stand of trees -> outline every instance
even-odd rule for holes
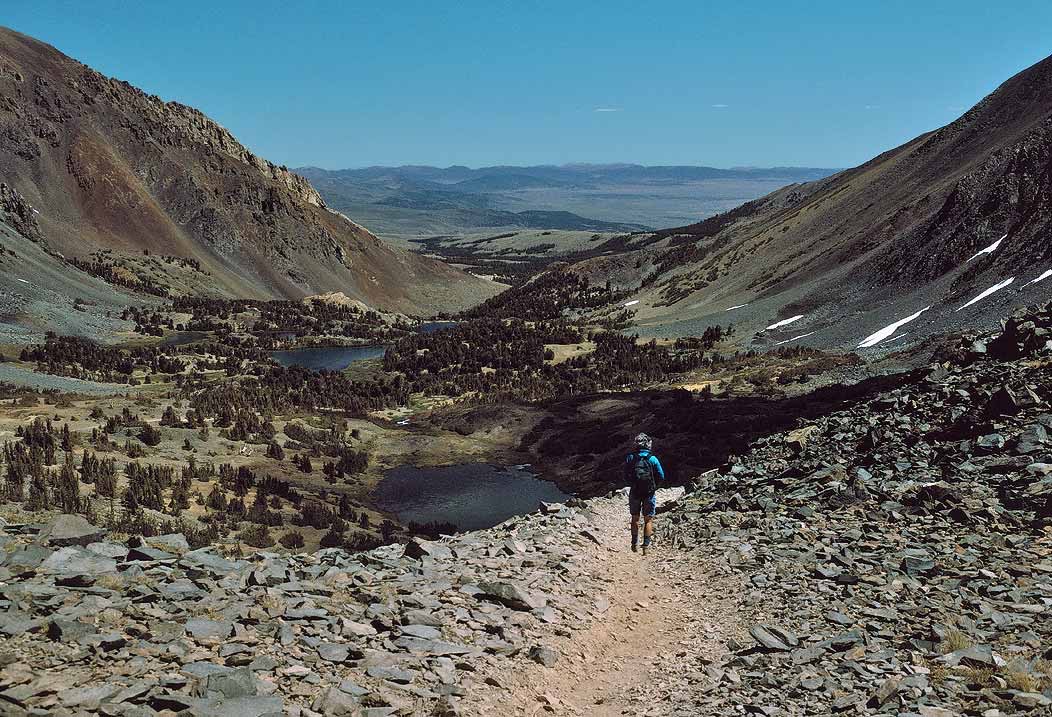
[[[515,318],[527,320],[555,320],[563,316],[564,311],[593,309],[623,300],[629,294],[614,290],[609,282],[602,286],[592,286],[587,278],[566,270],[556,269],[546,272],[526,283],[510,289],[461,314],[466,319],[500,319]]]
[[[702,337],[681,341],[670,347],[609,331],[600,331],[585,336],[575,327],[563,321],[536,321],[481,319],[462,323],[450,330],[404,339],[389,347],[384,360],[385,370],[405,376],[412,393],[458,396],[472,394],[476,400],[491,401],[507,399],[533,401],[623,387],[654,383],[719,362],[721,358],[705,354],[726,332],[720,327],[710,328]],[[587,338],[595,343],[595,350],[553,365],[545,344],[578,344]]]
[[[19,356],[22,361],[37,363],[38,370],[49,374],[101,380],[120,383],[129,383],[136,366],[155,373],[180,373],[187,367],[181,360],[169,354],[167,349],[160,347],[119,348],[100,345],[81,337],[61,336],[48,332],[44,343],[24,348]]]
[[[299,366],[281,367],[270,366],[261,368],[259,375],[235,382],[229,381],[219,385],[209,384],[206,388],[193,381],[184,382],[183,391],[189,398],[192,406],[202,417],[215,418],[235,412],[249,411],[267,415],[275,415],[300,410],[336,409],[352,415],[361,415],[368,411],[406,403],[409,396],[409,384],[402,376],[382,377],[368,381],[356,381],[339,372],[322,371],[316,372]]]

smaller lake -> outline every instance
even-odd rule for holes
[[[342,371],[355,362],[384,357],[386,346],[372,346],[324,347],[307,348],[272,351],[270,356],[281,366],[299,366],[316,371],[323,370]],[[456,322],[446,321],[435,321],[420,324],[417,328],[419,333],[428,334],[456,327]]]
[[[186,345],[207,339],[210,335],[206,332],[196,331],[183,331],[166,335],[159,344],[159,346],[170,347],[176,347]]]
[[[421,333],[428,334],[452,328],[456,326],[458,322],[450,321],[434,321],[430,322],[424,322],[418,326],[418,332]]]
[[[316,371],[323,370],[342,371],[355,362],[369,359],[382,358],[386,350],[385,346],[353,346],[349,347],[323,347],[295,349],[271,352],[271,357],[279,364],[283,366],[299,366]]]
[[[511,517],[536,511],[539,502],[562,502],[570,498],[553,483],[542,480],[527,471],[486,464],[465,464],[461,465],[427,468],[400,466],[387,472],[372,494],[373,501],[379,509],[395,514],[402,523],[451,523],[461,531],[476,530],[491,527]]]

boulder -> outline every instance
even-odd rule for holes
[[[46,572],[69,575],[73,574],[95,576],[101,574],[115,572],[118,566],[114,559],[101,556],[84,548],[76,546],[64,547],[53,553],[41,564],[40,569]]]
[[[528,657],[533,661],[546,667],[550,668],[555,666],[559,659],[559,652],[553,648],[546,646],[540,645],[532,647],[529,651]]]
[[[62,514],[47,523],[37,536],[37,541],[41,544],[59,547],[72,546],[85,546],[102,540],[106,534],[106,530],[93,525],[80,515],[68,514]]]
[[[491,582],[485,581],[479,583],[480,592],[477,596],[478,598],[502,604],[514,610],[528,611],[543,607],[547,603],[544,599],[534,595],[517,584],[509,582]]]
[[[753,638],[764,648],[769,650],[787,652],[799,645],[799,639],[789,630],[771,625],[763,624],[752,625],[749,631]]]
[[[786,434],[784,441],[789,448],[797,453],[802,452],[818,429],[817,426],[812,425],[791,431]]]
[[[449,547],[435,541],[429,541],[414,537],[406,544],[404,554],[407,557],[418,560],[428,557],[437,560],[448,560],[452,558],[452,552]]]

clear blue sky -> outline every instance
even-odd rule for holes
[[[779,1],[531,2],[476,1],[374,2],[231,0],[156,2],[5,0],[0,23],[47,41],[79,60],[158,95],[198,107],[225,126],[259,155],[291,166],[356,167],[374,164],[527,164],[581,162],[632,162],[655,164],[851,166],[951,120],[1009,76],[1052,53],[1052,3],[1048,0],[981,0]]]

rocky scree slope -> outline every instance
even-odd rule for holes
[[[932,717],[1052,714],[1052,381],[1052,306],[1011,318],[999,336],[964,340],[933,366],[925,385],[905,387],[786,433],[763,439],[723,470],[704,475],[670,520],[666,538],[673,546],[721,560],[744,578],[749,591],[743,603],[771,619],[750,626],[750,639],[730,645],[731,653],[712,664],[683,665],[682,673],[696,672],[683,686],[694,714],[891,714]]]
[[[250,152],[223,128],[196,109],[149,95],[123,81],[108,78],[45,44],[0,27],[0,179],[20,192],[38,213],[39,233],[54,252],[81,257],[100,249],[140,254],[145,251],[197,260],[213,277],[216,292],[235,296],[294,298],[339,289],[374,306],[417,313],[463,308],[496,292],[491,285],[438,262],[387,246],[363,228],[328,208],[307,180]]]
[[[795,339],[821,348],[853,348],[879,329],[927,309],[906,327],[914,338],[972,327],[992,329],[1009,308],[1047,299],[1052,291],[1052,214],[1052,56],[1012,77],[952,124],[919,137],[860,166],[814,182],[793,185],[695,225],[662,231],[649,238],[652,247],[637,254],[634,289],[639,291],[638,319],[646,326],[672,325],[682,334],[696,324],[735,322],[745,339],[759,333],[761,346]],[[998,293],[958,311],[979,293],[1010,280]],[[781,320],[801,317],[777,330],[763,331]]]
[[[117,318],[122,307],[146,301],[140,295],[117,288],[58,259],[39,239],[36,215],[16,191],[0,182],[0,344],[20,345],[42,341],[47,330],[95,339],[119,336],[119,332],[130,330],[134,326]],[[4,380],[13,380],[12,372],[30,374],[7,367],[0,367]],[[54,378],[38,376],[33,385],[55,384]]]
[[[1049,368],[1052,361],[1052,304],[1009,320],[997,337],[969,337],[943,351],[924,384],[906,386],[753,444],[747,454],[698,478],[693,490],[660,518],[659,550],[692,565],[712,565],[723,586],[741,585],[739,618],[750,619],[747,631],[720,624],[707,632],[729,636],[722,650],[682,643],[656,661],[641,641],[639,660],[646,663],[649,715],[897,714],[915,716],[1048,714],[1052,699],[1052,458]],[[46,525],[7,525],[0,537],[0,703],[10,714],[203,715],[452,715],[500,682],[487,678],[525,660],[561,669],[555,637],[570,639],[603,619],[618,588],[602,570],[615,533],[597,529],[596,515],[623,508],[623,496],[551,505],[488,530],[352,555],[335,549],[293,556],[264,553],[233,559],[212,548],[191,549],[179,534],[117,543],[79,517],[62,516]],[[700,579],[684,592],[699,603],[725,601]],[[554,699],[539,708],[556,711]]]
[[[510,520],[491,530],[461,535],[438,542],[415,541],[354,555],[335,549],[294,556],[260,553],[249,559],[226,558],[211,547],[192,550],[180,534],[117,543],[79,516],[60,516],[46,525],[7,525],[0,539],[3,550],[0,568],[0,710],[3,714],[106,715],[361,715],[456,714],[456,699],[482,684],[475,673],[518,654],[549,665],[559,654],[546,643],[554,635],[570,635],[600,618],[609,605],[602,597],[602,578],[591,569],[590,553],[598,549],[585,503],[553,505],[534,515]]]

